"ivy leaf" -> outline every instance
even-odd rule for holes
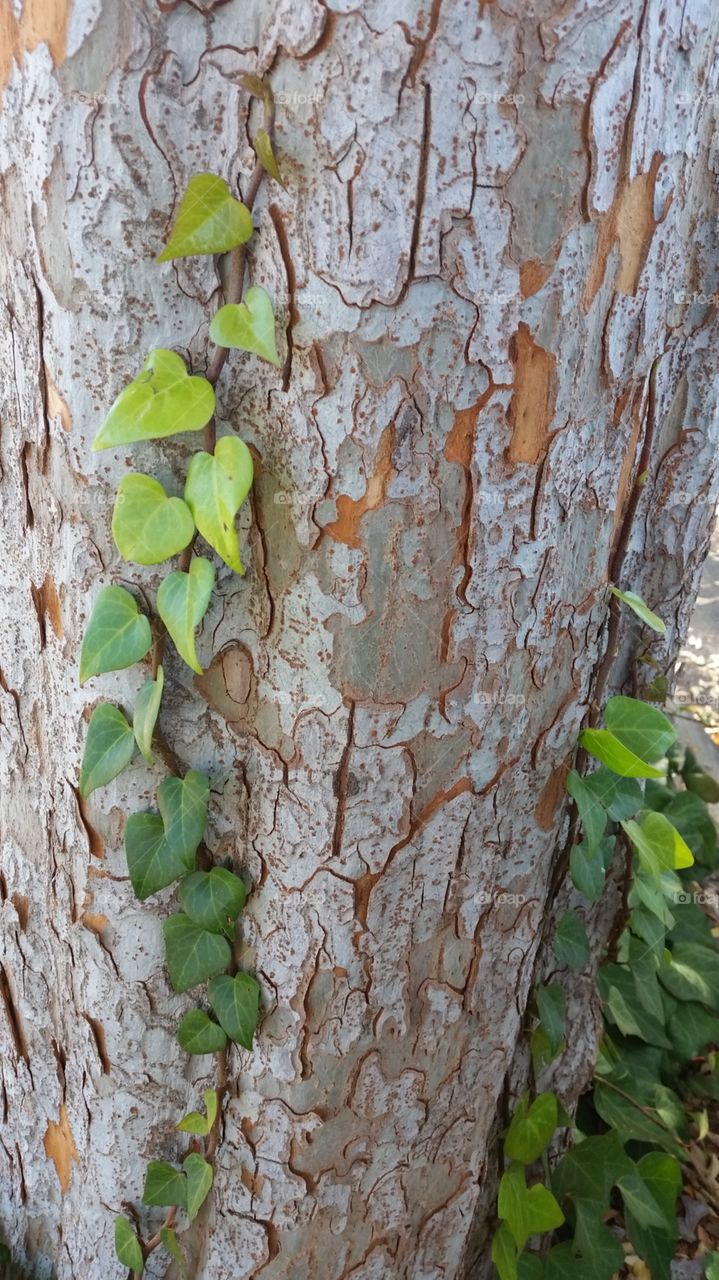
[[[715,1011],[719,1011],[719,953],[714,947],[710,948],[693,943],[677,942],[657,973],[662,984],[678,1001],[696,1001],[704,1004]]]
[[[143,440],[163,438],[186,431],[195,431],[205,426],[214,413],[215,397],[211,384],[204,377],[190,376],[181,357],[170,350],[156,349],[147,356],[140,374],[125,387],[113,404],[93,443],[93,451]]]
[[[645,873],[660,877],[664,872],[688,867],[693,864],[694,858],[690,849],[679,833],[663,813],[648,812],[639,824],[633,819],[622,821],[621,825],[637,854],[641,866]]]
[[[183,910],[193,922],[212,932],[224,933],[231,937],[234,931],[234,923],[245,902],[246,893],[245,882],[224,867],[213,867],[209,872],[197,871],[183,879],[179,889],[180,903]]]
[[[157,259],[158,262],[194,255],[211,254],[227,252],[249,240],[253,230],[251,214],[245,205],[233,197],[226,182],[214,174],[205,172],[196,175],[191,179],[182,200],[168,243]]]
[[[207,931],[196,925],[185,914],[177,913],[166,919],[163,924],[167,966],[173,990],[180,994],[196,986],[227,968],[231,958],[231,947],[224,937]]]
[[[570,873],[572,881],[577,890],[591,902],[595,902],[601,895],[604,886],[605,878],[604,862],[598,845],[592,852],[586,841],[581,842],[572,847],[570,855]]]
[[[654,1120],[631,1101],[604,1084],[597,1082],[593,1092],[594,1106],[601,1118],[614,1130],[622,1134],[624,1141],[632,1139],[659,1147],[672,1154],[676,1154],[677,1150],[676,1142],[666,1128]]]
[[[631,591],[624,592],[611,585],[610,590],[613,595],[628,606],[646,625],[659,634],[664,635],[666,631],[665,623],[650,609],[639,595]]]
[[[567,1243],[569,1247],[567,1262],[571,1259],[571,1263],[565,1272],[562,1266],[548,1268],[549,1275],[548,1280],[559,1280],[560,1276],[565,1280],[575,1280],[577,1274],[587,1280],[610,1280],[620,1269],[624,1261],[624,1254],[620,1243],[601,1219],[595,1204],[579,1200],[575,1204],[575,1231],[574,1240]],[[559,1256],[555,1256],[555,1263],[559,1263]],[[556,1252],[552,1249],[549,1256]]]
[[[609,699],[604,712],[604,724],[630,751],[643,760],[653,762],[663,757],[676,740],[676,732],[670,721],[659,709],[630,697],[616,696]]]
[[[660,1000],[658,1012],[650,997],[651,993],[646,977],[642,986],[642,970],[633,970],[627,965],[603,964],[597,973],[597,985],[600,996],[606,1007],[606,1016],[626,1036],[636,1036],[649,1044],[671,1049],[671,1043],[665,1034],[663,1013]],[[654,985],[657,985],[656,973],[653,973]]]
[[[274,153],[272,142],[266,130],[258,128],[254,143],[254,149],[258,159],[264,170],[281,186],[285,188]]]
[[[125,476],[119,484],[112,520],[113,537],[120,553],[126,560],[145,565],[155,565],[177,554],[189,544],[194,534],[194,523],[190,510],[183,500],[177,497],[168,498],[161,483],[148,475],[135,473]]]
[[[178,1028],[177,1037],[182,1048],[188,1053],[198,1055],[219,1052],[224,1048],[227,1042],[227,1036],[223,1029],[202,1010],[198,1009],[191,1009],[183,1017]]]
[[[671,800],[663,808],[664,815],[678,831],[690,848],[696,860],[714,870],[717,846],[717,829],[704,801],[690,790],[673,793]]]
[[[557,1126],[558,1120],[557,1100],[555,1095],[550,1093],[540,1093],[529,1106],[527,1096],[523,1099],[515,1110],[504,1140],[504,1151],[506,1156],[523,1164],[532,1164],[545,1149]]]
[[[141,1246],[138,1238],[127,1219],[121,1216],[115,1219],[115,1253],[121,1264],[136,1273],[142,1275],[144,1268],[144,1258]]]
[[[211,1164],[198,1153],[191,1153],[185,1158],[183,1165],[187,1179],[187,1209],[189,1221],[192,1222],[195,1218],[211,1189],[213,1180],[213,1172]]]
[[[165,839],[170,850],[181,859],[187,869],[193,869],[196,851],[204,833],[207,821],[209,794],[209,778],[199,771],[191,770],[183,778],[167,777],[159,786],[157,796],[158,806],[163,819]]]
[[[541,984],[535,990],[535,1000],[538,1014],[547,1037],[548,1045],[553,1058],[559,1050],[563,1041],[566,1012],[566,996],[559,983],[552,983],[547,985]]]
[[[547,1187],[538,1183],[527,1189],[524,1167],[512,1166],[503,1176],[500,1183],[498,1198],[498,1216],[507,1223],[518,1249],[522,1250],[529,1236],[554,1229],[564,1223],[564,1215],[554,1196]]]
[[[581,970],[589,961],[589,946],[584,924],[579,915],[573,910],[569,910],[562,917],[558,924],[552,944],[553,953],[560,962],[575,970]]]
[[[166,840],[163,821],[160,815],[151,813],[135,813],[128,817],[125,833],[125,847],[129,874],[135,895],[142,901],[187,873],[188,867],[187,861],[169,847]]]
[[[227,304],[217,309],[210,326],[210,339],[219,346],[238,349],[254,353],[276,366],[280,364],[275,341],[275,319],[269,295],[262,287],[254,286],[247,290],[244,301],[238,304]]]
[[[616,821],[633,816],[642,805],[643,799],[642,787],[635,779],[622,777],[603,766],[583,778],[583,783],[612,820]]]
[[[136,601],[128,591],[118,586],[108,586],[101,591],[95,602],[84,636],[80,659],[80,683],[84,684],[88,679],[96,675],[129,667],[144,657],[151,647],[152,637],[150,625],[146,616],[140,613]]]
[[[609,729],[584,729],[579,736],[580,744],[594,757],[614,772],[626,778],[662,778],[664,773],[633,753]]]
[[[663,1219],[663,1227],[659,1230],[646,1227],[634,1213],[625,1197],[625,1218],[628,1233],[635,1251],[649,1266],[653,1280],[670,1280],[672,1263],[678,1238],[678,1230],[676,1214],[676,1201],[681,1189],[681,1174],[678,1162],[670,1155],[653,1152],[642,1157],[638,1162],[637,1171],[660,1211]]]
[[[175,1231],[167,1226],[163,1226],[160,1230],[160,1236],[161,1242],[167,1253],[175,1260],[183,1274],[187,1274],[187,1269],[185,1259],[178,1241]]]
[[[202,620],[208,607],[214,582],[214,569],[211,563],[203,558],[193,558],[188,572],[178,570],[169,574],[160,585],[157,594],[157,605],[158,611],[181,657],[197,674],[202,674],[203,670],[198,661],[195,646],[195,630]]]
[[[153,765],[152,746],[152,738],[160,707],[164,683],[164,676],[163,667],[159,665],[155,679],[148,679],[141,688],[137,697],[133,713],[133,727],[135,739],[142,754],[148,764]]]
[[[610,1191],[619,1177],[632,1170],[633,1164],[625,1152],[618,1133],[613,1130],[608,1133],[590,1137],[572,1146],[557,1164],[552,1175],[552,1189],[560,1200],[567,1196],[576,1202],[580,1200],[590,1202],[596,1206],[599,1213],[604,1212],[609,1202]]]
[[[206,1108],[206,1116],[198,1111],[193,1111],[187,1114],[177,1125],[179,1131],[205,1136],[209,1134],[216,1119],[218,1108],[217,1092],[212,1089],[203,1091],[203,1098]]]
[[[211,1005],[227,1035],[236,1043],[248,1050],[252,1049],[253,1037],[258,1022],[260,989],[256,980],[246,973],[240,973],[232,977],[224,974],[211,980],[208,986],[208,996]]]
[[[187,1204],[187,1184],[184,1174],[168,1163],[163,1161],[152,1161],[148,1165],[142,1199],[145,1204],[158,1207],[174,1206],[186,1208]]]
[[[695,793],[708,804],[719,802],[719,783],[701,769],[691,749],[686,749],[681,774],[688,791]]]
[[[566,789],[575,801],[582,826],[586,838],[589,854],[593,853],[598,846],[606,825],[607,814],[592,791],[581,776],[572,770],[568,775],[566,782]]]
[[[244,442],[232,435],[219,440],[212,455],[202,451],[194,454],[190,463],[185,488],[185,500],[200,533],[231,569],[240,574],[244,573],[234,519],[252,484],[253,476],[252,455]]]
[[[640,1176],[636,1173],[629,1173],[618,1179],[617,1186],[622,1195],[625,1206],[640,1225],[661,1228],[665,1226],[665,1218],[653,1195]]]
[[[506,1222],[501,1222],[492,1240],[491,1253],[491,1258],[497,1270],[500,1280],[517,1280],[518,1273],[517,1266],[518,1251],[511,1230]]]
[[[79,784],[81,796],[85,799],[97,788],[105,785],[122,772],[132,758],[135,748],[135,739],[126,718],[118,708],[110,704],[102,704],[94,709],[90,719],[84,751]]]

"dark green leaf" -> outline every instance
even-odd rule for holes
[[[123,588],[109,585],[101,591],[95,602],[87,627],[82,645],[80,661],[80,684],[84,683],[93,676],[107,672],[127,668],[144,657],[152,646],[152,636],[149,621],[139,610],[134,598]]]
[[[251,1049],[259,1014],[260,989],[256,980],[247,973],[239,973],[233,977],[222,975],[212,979],[208,986],[208,998],[221,1025],[229,1037],[247,1050]]]
[[[227,1042],[227,1035],[218,1024],[209,1018],[205,1012],[199,1009],[193,1009],[184,1014],[179,1026],[177,1036],[180,1045],[186,1052],[197,1055],[219,1052],[224,1048]]]
[[[605,879],[605,873],[604,862],[599,844],[592,852],[588,844],[584,841],[572,847],[570,857],[570,873],[573,884],[590,902],[594,902],[600,897],[604,887]]]
[[[606,825],[607,815],[592,789],[587,785],[586,781],[574,771],[569,772],[566,783],[566,789],[575,801],[584,833],[588,850],[590,854],[597,849]]]
[[[210,933],[196,925],[184,914],[178,913],[165,920],[163,926],[165,940],[167,965],[172,985],[176,993],[182,993],[198,985],[227,967],[231,958],[231,948],[226,939],[218,934]]]
[[[719,1011],[719,951],[694,944],[680,942],[673,947],[670,959],[666,960],[659,971],[659,978],[668,991],[679,1000],[696,1001],[706,1004],[712,1009]]]
[[[688,1060],[702,1053],[709,1046],[719,1045],[719,1018],[697,1002],[678,1002],[675,1009],[669,1016],[667,1026],[668,1032],[676,1051],[683,1060]]]
[[[187,1186],[184,1174],[168,1163],[161,1161],[153,1161],[148,1165],[142,1199],[146,1205],[165,1207],[169,1206],[186,1207],[187,1201]]]
[[[566,1011],[566,997],[560,984],[552,983],[548,985],[538,985],[535,991],[535,998],[538,1014],[547,1037],[549,1046],[554,1056],[559,1050],[563,1040]]]
[[[188,1217],[191,1222],[195,1219],[211,1188],[213,1180],[213,1172],[211,1164],[198,1153],[191,1153],[184,1159],[183,1166],[187,1180],[187,1207]]]
[[[144,1270],[144,1259],[139,1240],[127,1219],[123,1217],[116,1217],[115,1222],[115,1251],[118,1259],[123,1266],[141,1275]]]
[[[605,1122],[622,1134],[625,1140],[633,1139],[640,1142],[649,1143],[673,1154],[677,1153],[677,1144],[671,1134],[660,1124],[647,1115],[628,1099],[603,1084],[596,1083],[593,1096],[596,1110]]]
[[[613,1131],[607,1134],[589,1137],[571,1147],[555,1168],[552,1177],[552,1187],[555,1194],[560,1200],[567,1196],[576,1201],[581,1200],[589,1202],[598,1207],[599,1214],[604,1211],[609,1202],[610,1191],[619,1177],[632,1170],[632,1162],[626,1154],[617,1132]]]
[[[176,852],[170,849],[167,843],[162,818],[156,813],[138,813],[128,816],[125,833],[125,846],[129,874],[135,895],[142,901],[187,873],[189,863]]]
[[[244,904],[246,893],[244,882],[224,867],[214,867],[208,872],[196,871],[181,882],[179,893],[181,906],[186,915],[197,924],[211,931],[231,935],[235,921]]]
[[[581,970],[589,961],[589,946],[584,923],[575,911],[570,910],[563,915],[557,926],[552,945],[552,949],[556,957],[560,962],[575,970]]]
[[[148,764],[153,765],[152,746],[152,739],[160,707],[164,682],[164,674],[162,666],[158,666],[156,679],[148,679],[141,688],[137,697],[133,713],[133,725],[134,735],[138,746]]]
[[[80,791],[84,800],[97,788],[105,785],[118,775],[132,759],[135,747],[134,735],[125,717],[118,708],[110,704],[102,704],[94,709],[89,723],[80,776]]]
[[[165,837],[168,847],[181,859],[187,868],[192,868],[197,849],[204,834],[207,821],[209,794],[209,778],[199,771],[191,770],[182,778],[168,777],[158,787],[157,800],[164,824]]]
[[[689,790],[675,795],[664,809],[664,814],[683,837],[697,860],[713,868],[717,849],[717,834],[715,825],[702,799]]]
[[[166,1251],[175,1261],[183,1274],[187,1274],[187,1266],[178,1240],[175,1231],[169,1227],[163,1226],[160,1231],[161,1242]]]

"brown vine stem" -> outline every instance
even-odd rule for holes
[[[228,1046],[218,1052],[216,1070],[217,1114],[204,1148],[204,1158],[211,1161],[215,1155],[220,1141],[222,1102],[228,1087]],[[243,295],[246,260],[246,244],[241,244],[230,252],[226,282],[223,289],[224,305],[240,303]],[[274,127],[274,100],[268,88],[257,82],[245,85],[253,96],[261,96],[264,104],[263,127],[271,141]],[[153,643],[151,659],[153,680],[157,677],[157,671],[163,660],[166,630],[160,618],[155,618]],[[168,1210],[161,1228],[146,1241],[139,1239],[145,1259],[162,1244],[162,1229],[172,1228],[176,1219],[177,1209],[173,1207]],[[159,754],[171,773],[179,775],[182,771],[180,762],[157,726],[155,736],[156,746]],[[253,169],[243,202],[251,213],[262,183],[265,170],[258,158]],[[216,386],[229,355],[229,348],[216,346],[205,376],[212,386]],[[204,447],[207,452],[213,452],[216,442],[216,423],[214,414],[204,429]],[[187,573],[192,559],[197,533],[179,558],[179,569]],[[236,972],[235,953],[229,972]],[[139,1276],[133,1272],[131,1280],[140,1280]],[[207,862],[211,867],[212,863],[208,854]],[[197,1149],[196,1144],[191,1144],[191,1149]]]

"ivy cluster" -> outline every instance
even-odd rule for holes
[[[719,953],[697,886],[719,866],[717,832],[706,803],[719,801],[719,787],[678,744],[673,724],[657,706],[622,695],[608,700],[602,727],[583,730],[579,741],[598,767],[584,776],[572,770],[566,783],[577,809],[582,838],[571,848],[570,873],[575,889],[592,904],[599,898],[616,853],[625,859],[623,912],[596,977],[605,1023],[592,1085],[572,1120],[552,1092],[522,1096],[505,1131],[492,1258],[501,1280],[609,1280],[625,1263],[624,1249],[606,1219],[620,1213],[630,1245],[655,1280],[668,1280],[678,1239],[676,1205],[683,1181],[702,1178],[688,1157],[692,1135],[698,1141],[707,1133],[706,1099],[719,1099],[719,1081],[712,1046],[719,1045]],[[535,1078],[564,1050],[565,994],[559,981],[537,986],[531,1006],[530,1044]],[[583,970],[591,955],[580,912],[570,910],[559,920],[552,943],[555,958],[573,970]],[[632,592],[620,596],[642,619],[664,626]],[[706,1277],[719,1280],[719,1254],[707,1256]],[[550,1168],[548,1146],[566,1153]]]
[[[244,247],[253,232],[251,205],[265,170],[280,180],[270,138],[272,103],[268,87],[251,77],[247,87],[264,99],[267,129],[259,131],[255,141],[257,164],[246,204],[234,197],[224,179],[206,172],[191,179],[159,262],[200,254],[232,254],[236,294],[213,316],[209,334],[218,351],[206,377],[192,375],[176,351],[151,350],[137,376],[118,395],[94,440],[95,451],[204,429],[206,448],[192,455],[181,496],[169,496],[155,477],[132,471],[119,484],[112,519],[112,533],[119,552],[128,561],[151,567],[180,556],[179,565],[166,574],[156,593],[157,618],[152,620],[125,586],[107,585],[95,600],[84,636],[80,660],[80,683],[108,672],[126,668],[151,656],[152,673],[139,690],[130,722],[120,707],[103,701],[90,716],[80,776],[82,799],[118,776],[139,750],[149,765],[154,764],[164,680],[162,657],[166,635],[191,670],[201,674],[195,636],[209,606],[215,579],[214,561],[195,550],[198,536],[234,573],[244,573],[235,518],[252,485],[253,465],[249,447],[233,434],[215,440],[215,384],[229,348],[250,352],[278,366],[273,308],[265,289],[251,286],[242,298]],[[247,885],[231,868],[213,864],[202,843],[208,816],[210,778],[202,772],[176,770],[158,785],[155,811],[132,813],[126,821],[125,844],[130,883],[141,902],[176,881],[179,909],[163,921],[166,961],[172,989],[181,994],[206,984],[206,1004],[186,1011],[177,1030],[179,1044],[190,1054],[224,1054],[230,1041],[251,1050],[259,1013],[260,989],[254,975],[237,971],[233,950],[237,919],[245,903]],[[181,1168],[159,1160],[148,1164],[143,1195],[145,1205],[166,1208],[165,1220],[154,1236],[144,1240],[128,1217],[115,1219],[117,1257],[135,1276],[142,1274],[148,1253],[161,1244],[176,1261],[183,1261],[174,1225],[179,1208],[191,1223],[206,1199],[213,1180],[211,1158],[217,1143],[219,1100],[216,1089],[204,1094],[205,1112],[190,1112],[177,1127],[193,1137]]]

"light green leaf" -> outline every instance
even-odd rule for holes
[[[163,821],[160,815],[151,813],[135,813],[128,817],[125,832],[125,846],[129,874],[135,895],[142,901],[187,873],[189,862],[167,845]]]
[[[85,799],[97,788],[105,785],[118,775],[131,760],[135,749],[135,739],[126,718],[118,708],[110,704],[102,704],[94,709],[89,723],[79,781],[81,796]]]
[[[227,968],[231,958],[231,947],[224,937],[207,931],[194,924],[185,914],[177,913],[164,920],[163,929],[165,940],[167,966],[173,988],[179,995]]]
[[[155,565],[177,554],[189,544],[194,534],[194,522],[189,508],[183,500],[177,497],[168,498],[161,483],[148,475],[133,472],[123,478],[118,488],[112,520],[112,533],[119,551],[126,560],[145,565]]]
[[[185,878],[181,883],[179,893],[182,909],[194,923],[213,932],[224,933],[231,937],[234,932],[234,923],[244,904],[246,893],[244,882],[230,871],[222,867],[213,867],[209,872],[197,871]]]
[[[152,739],[160,707],[164,682],[163,666],[158,666],[156,679],[148,679],[141,688],[137,697],[133,713],[133,727],[135,739],[142,754],[148,764],[153,765],[152,746]]]
[[[184,1174],[169,1163],[162,1161],[152,1161],[148,1165],[143,1193],[143,1203],[152,1206],[164,1207],[168,1206],[187,1207],[187,1184]]]
[[[246,444],[236,437],[226,436],[218,441],[213,454],[198,451],[190,462],[185,489],[185,500],[200,533],[229,567],[243,575],[244,570],[240,556],[238,538],[234,523],[235,517],[252,484],[253,476],[253,458]]]
[[[178,1130],[206,1137],[210,1132],[217,1116],[218,1106],[218,1099],[217,1092],[213,1089],[203,1091],[203,1099],[205,1103],[206,1111],[205,1115],[196,1110],[187,1114],[177,1125]]]
[[[260,989],[256,980],[248,974],[240,973],[232,977],[224,974],[211,980],[208,986],[208,998],[213,1009],[227,1035],[236,1043],[248,1050],[252,1048],[253,1037],[258,1022]]]
[[[187,869],[193,869],[196,851],[204,833],[207,821],[209,794],[209,778],[199,771],[191,770],[182,778],[168,777],[158,787],[157,800],[164,824],[165,839],[170,850],[181,858]]]
[[[552,944],[553,953],[560,962],[575,970],[581,970],[589,961],[589,946],[584,924],[579,915],[571,909],[563,915],[557,926]]]
[[[579,735],[580,744],[594,757],[614,772],[626,778],[660,778],[664,776],[664,772],[647,763],[631,751],[608,729],[585,729]]]
[[[163,1226],[160,1230],[160,1237],[162,1245],[170,1256],[175,1260],[183,1274],[187,1274],[187,1269],[186,1262],[177,1238],[175,1231],[167,1226]]]
[[[624,592],[614,586],[610,587],[611,593],[630,608],[646,625],[659,634],[664,635],[666,631],[665,623],[650,609],[639,595],[631,591]]]
[[[642,869],[648,874],[659,876],[665,872],[685,868],[692,865],[694,860],[691,850],[664,814],[650,811],[645,815],[640,824],[632,819],[622,822],[621,825],[637,854]]]
[[[281,176],[274,152],[271,140],[267,132],[263,129],[258,129],[255,137],[254,148],[257,157],[265,171],[281,186],[285,186]]]
[[[189,376],[183,359],[171,350],[157,349],[149,354],[139,375],[125,387],[113,404],[93,444],[94,451],[142,440],[163,438],[186,431],[195,431],[205,426],[214,413],[215,397],[212,385],[203,377]]]
[[[538,1158],[549,1142],[558,1124],[558,1112],[556,1095],[549,1093],[540,1093],[529,1106],[528,1099],[524,1099],[516,1108],[505,1137],[504,1150],[506,1156],[523,1164],[531,1164]]]
[[[500,1183],[498,1198],[498,1216],[507,1222],[518,1249],[522,1250],[529,1236],[554,1229],[564,1223],[564,1216],[553,1194],[540,1182],[527,1189],[524,1167],[512,1166],[503,1176]]]
[[[219,346],[238,349],[255,353],[276,366],[280,364],[275,341],[275,318],[269,296],[263,288],[256,286],[247,290],[243,303],[221,306],[215,314],[210,325],[210,339]]]
[[[115,1236],[114,1234],[116,1256],[123,1266],[138,1274],[142,1274],[144,1270],[144,1259],[139,1239],[127,1219],[120,1216],[115,1219]]]
[[[706,1280],[719,1280],[719,1252],[713,1251],[706,1255],[704,1261],[704,1273]]]
[[[517,1280],[518,1273],[517,1268],[518,1251],[511,1230],[506,1222],[501,1222],[492,1240],[491,1253],[492,1260],[498,1272],[499,1280]]]
[[[140,613],[136,602],[131,594],[123,588],[109,585],[102,590],[96,600],[86,630],[80,655],[80,683],[84,684],[92,676],[129,667],[144,657],[152,646],[151,628],[147,617]]]
[[[211,563],[203,558],[193,558],[188,572],[178,570],[169,574],[160,585],[157,594],[157,605],[158,611],[181,657],[197,674],[202,674],[203,670],[197,658],[195,646],[195,630],[202,620],[208,607],[214,582],[214,569]]]
[[[219,1052],[224,1048],[227,1042],[227,1036],[223,1029],[202,1010],[198,1009],[193,1009],[185,1013],[178,1028],[177,1037],[181,1046],[186,1052],[197,1055]]]
[[[183,1165],[187,1179],[187,1210],[190,1223],[194,1220],[211,1189],[213,1180],[213,1172],[211,1164],[198,1153],[191,1153],[185,1158]]]
[[[604,722],[607,728],[630,751],[644,761],[653,763],[663,757],[676,740],[676,732],[670,721],[659,709],[631,697],[616,696],[609,699],[604,711]]]
[[[233,197],[226,182],[215,174],[203,172],[192,177],[182,199],[169,241],[157,259],[158,262],[194,255],[224,253],[250,240],[253,229],[251,214],[245,205]]]

